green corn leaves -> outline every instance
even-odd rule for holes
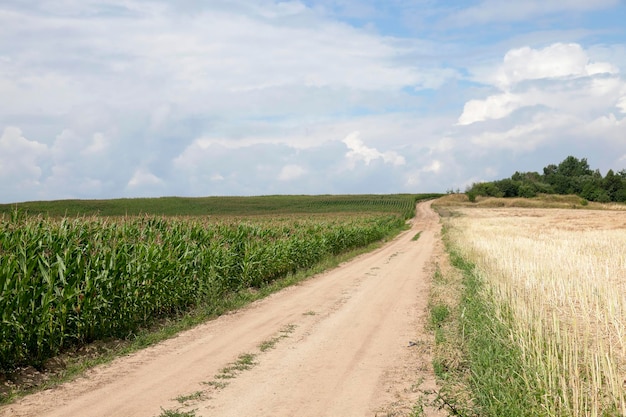
[[[0,220],[0,371],[8,371],[22,365],[39,365],[48,358],[69,347],[108,337],[125,337],[156,318],[168,316],[242,288],[259,287],[299,269],[311,266],[328,256],[369,244],[402,227],[404,223],[402,215],[374,214],[300,217],[212,222],[202,218],[162,218],[158,217],[47,219],[40,217],[30,218],[18,214]]]

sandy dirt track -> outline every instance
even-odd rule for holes
[[[199,326],[165,342],[89,371],[83,378],[24,398],[0,409],[1,417],[41,416],[58,417],[124,416],[151,417],[161,415],[162,409],[194,411],[196,416],[337,416],[407,416],[423,390],[434,389],[430,354],[431,338],[424,330],[432,264],[440,237],[439,219],[427,202],[419,204],[411,228],[383,247],[253,304],[246,308]],[[241,354],[254,354],[254,364],[250,369],[238,371],[231,380],[216,378],[223,368],[234,362]],[[199,392],[203,395],[182,405],[174,398]],[[259,344],[276,339],[274,348],[261,352]],[[211,382],[228,384],[222,388],[206,384]],[[411,240],[417,232],[423,232],[417,241]],[[426,415],[437,415],[436,410],[426,410]]]

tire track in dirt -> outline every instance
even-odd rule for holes
[[[96,417],[123,416],[156,417],[165,409],[195,410],[196,416],[341,416],[408,415],[423,390],[435,389],[430,363],[431,336],[424,331],[434,251],[440,232],[438,217],[426,202],[419,204],[410,229],[385,246],[293,287],[284,290],[241,310],[196,327],[160,344],[88,371],[83,378],[24,398],[0,409],[0,416]],[[226,366],[245,353],[254,353],[256,363],[251,369],[239,372],[225,387],[218,389],[206,385]],[[291,326],[291,332],[278,340],[273,348],[261,353],[258,345],[278,336],[287,326]],[[174,398],[204,390],[205,396],[189,402],[184,408]],[[427,415],[438,415],[435,410],[425,410]],[[422,234],[417,241],[411,240],[418,231]]]

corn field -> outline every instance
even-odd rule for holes
[[[404,227],[404,218],[398,215],[380,214],[270,219],[210,221],[206,218],[177,218],[152,216],[120,218],[93,217],[56,219],[24,216],[16,212],[0,220],[0,371],[10,371],[20,366],[37,365],[67,348],[107,337],[125,337],[157,318],[175,314],[196,305],[206,304],[233,291],[250,287],[258,287],[297,270],[311,266],[326,256],[336,254],[374,242]]]

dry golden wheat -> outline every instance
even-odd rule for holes
[[[619,212],[569,210],[509,209],[459,209],[462,215],[448,219],[449,236],[454,246],[475,264],[501,313],[501,319],[511,326],[511,341],[519,345],[528,371],[523,377],[542,387],[547,415],[589,416],[608,415],[626,415],[626,299],[626,216]]]

